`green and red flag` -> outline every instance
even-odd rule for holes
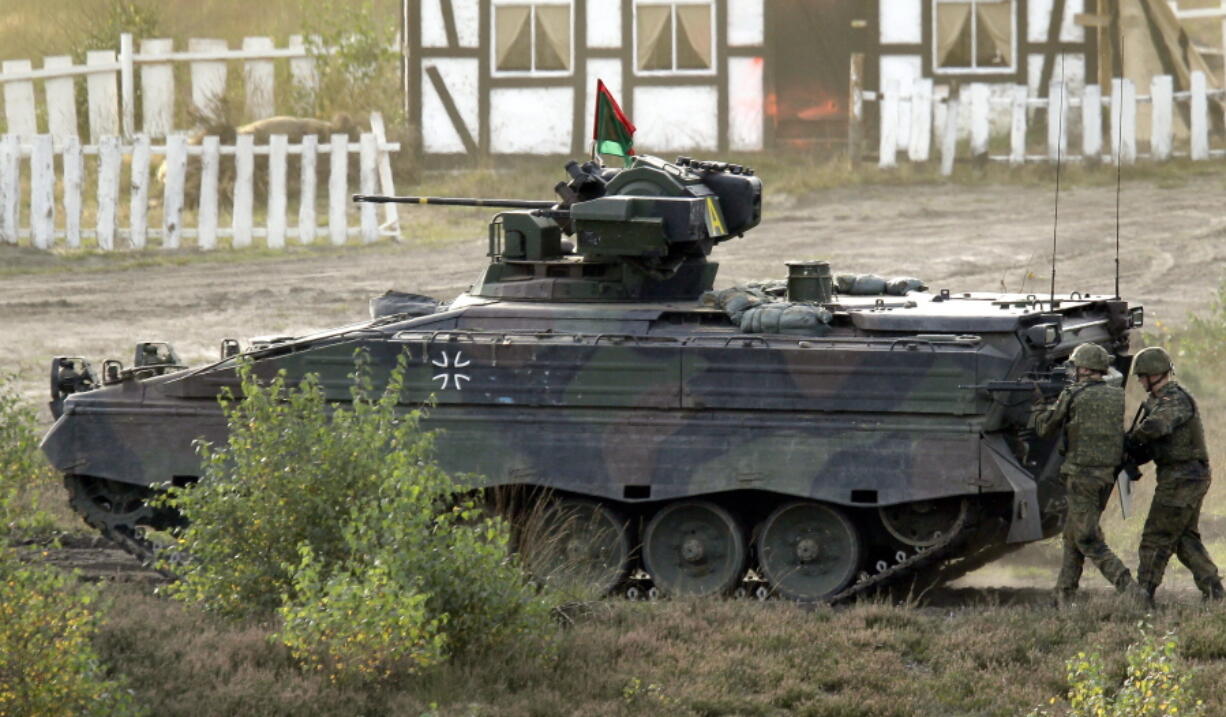
[[[601,79],[597,83],[593,137],[595,144],[595,153],[619,156],[627,158],[634,156],[633,143],[633,134],[637,130],[624,113]]]

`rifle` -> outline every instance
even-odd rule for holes
[[[1068,370],[1062,367],[1048,372],[1032,372],[1022,378],[1010,380],[993,380],[982,384],[966,385],[958,385],[960,389],[982,390],[988,392],[1023,392],[1032,393],[1037,391],[1042,394],[1043,398],[1049,400],[1059,395],[1062,390],[1070,385],[1070,376]]]
[[[1126,436],[1124,444],[1123,459],[1116,469],[1116,483],[1119,493],[1122,516],[1126,519],[1131,511],[1131,484],[1142,477],[1140,466],[1152,460],[1152,453],[1148,446]],[[1144,404],[1142,404],[1134,416],[1128,432],[1130,435],[1146,414]]]

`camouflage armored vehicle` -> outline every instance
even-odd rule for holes
[[[923,290],[916,281],[834,276],[824,261],[793,262],[784,281],[713,291],[717,264],[708,258],[715,246],[751,231],[761,220],[762,183],[749,169],[724,163],[639,156],[625,170],[571,162],[556,199],[537,202],[414,198],[358,199],[500,207],[489,228],[489,264],[470,290],[444,305],[424,297],[381,297],[374,319],[311,335],[260,340],[245,349],[226,339],[218,363],[186,369],[167,344],[139,344],[132,367],[107,360],[99,375],[81,358],[58,357],[51,370],[53,407],[59,417],[42,444],[86,521],[141,556],[150,555],[143,529],[172,527],[178,517],[145,505],[154,485],[195,481],[202,471],[192,439],[227,440],[217,393],[235,383],[240,351],[260,375],[318,373],[331,399],[345,401],[356,349],[364,349],[378,372],[388,373],[402,354],[408,356],[407,408],[434,398],[427,425],[438,430],[439,459],[446,468],[484,476],[487,486],[549,499],[546,524],[562,538],[526,561],[545,573],[556,570],[606,591],[714,594],[746,589],[803,600],[841,600],[870,589],[942,580],[1060,529],[1059,451],[1024,428],[1034,390],[1059,390],[1067,357],[1080,343],[1097,342],[1115,355],[1116,368],[1126,375],[1129,330],[1141,323],[1141,309],[1106,295],[1044,296]]]

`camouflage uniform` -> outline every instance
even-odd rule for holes
[[[1194,398],[1172,379],[1146,400],[1143,420],[1129,435],[1129,439],[1150,449],[1157,468],[1157,486],[1144,527],[1139,553],[1138,582],[1152,595],[1162,580],[1166,565],[1173,552],[1192,573],[1197,586],[1206,597],[1222,598],[1222,587],[1217,568],[1203,545],[1198,529],[1200,509],[1211,480],[1203,428]]]
[[[1063,427],[1065,436],[1064,459],[1060,472],[1066,483],[1067,509],[1064,531],[1062,564],[1057,583],[1057,597],[1067,597],[1078,588],[1085,558],[1089,558],[1116,589],[1125,593],[1133,583],[1130,572],[1106,544],[1099,522],[1113,489],[1117,467],[1121,462],[1124,436],[1123,415],[1125,398],[1123,389],[1106,384],[1101,378],[1087,378],[1063,391],[1054,405],[1036,409],[1030,422],[1040,436],[1048,436]]]

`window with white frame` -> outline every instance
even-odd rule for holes
[[[933,68],[935,73],[973,72],[988,73],[1014,70],[1016,63],[1016,0],[934,0],[933,25]]]
[[[493,8],[493,72],[500,74],[565,74],[571,72],[573,52],[572,11],[570,0],[526,2],[514,0],[495,0]]]
[[[637,72],[641,74],[708,73],[714,72],[714,9],[711,0],[690,0],[670,2],[655,2],[648,0],[639,0],[635,5],[635,60]]]

